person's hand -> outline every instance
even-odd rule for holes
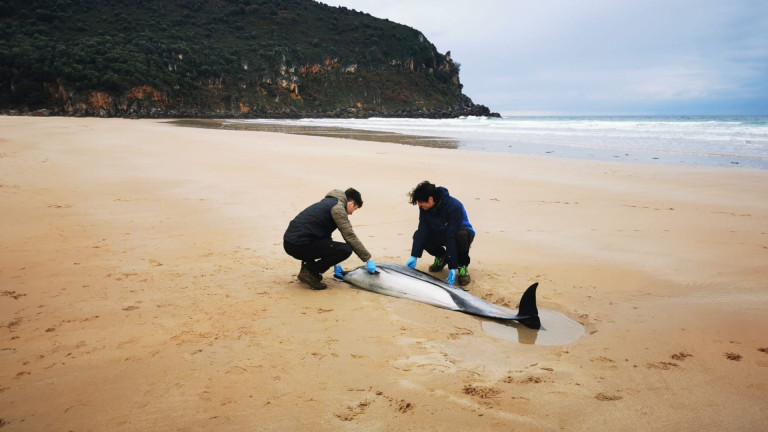
[[[343,278],[343,271],[344,273],[342,266],[337,264],[337,265],[334,266],[334,275],[338,277],[339,278]]]
[[[449,269],[448,278],[447,276],[446,282],[451,285],[454,285],[456,278],[456,269]]]
[[[369,273],[374,274],[376,271],[376,266],[374,260],[370,259],[366,264],[367,269]]]
[[[415,269],[417,262],[417,258],[413,256],[411,256],[408,260],[406,264],[406,266],[410,268]]]

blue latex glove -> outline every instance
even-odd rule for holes
[[[367,269],[369,273],[374,274],[376,271],[376,266],[374,260],[370,259],[366,264]]]
[[[410,268],[415,269],[417,262],[417,258],[412,256],[407,260],[406,266]]]
[[[337,264],[337,265],[334,266],[334,274],[340,278],[343,278],[343,270],[342,266]]]
[[[447,283],[451,285],[454,285],[456,278],[456,269],[449,269],[448,277],[446,280]]]

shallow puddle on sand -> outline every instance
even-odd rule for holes
[[[493,321],[482,321],[482,329],[491,336],[500,339],[514,341],[524,344],[549,345],[565,345],[576,342],[586,333],[583,325],[556,311],[539,310],[539,315],[542,325],[540,330],[530,329],[516,322],[504,323]]]

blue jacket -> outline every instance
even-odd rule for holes
[[[419,225],[413,241],[411,255],[420,259],[422,255],[427,237],[434,236],[444,239],[445,245],[447,251],[446,255],[449,269],[456,269],[458,265],[456,234],[460,227],[466,227],[474,233],[463,204],[455,198],[451,197],[446,187],[438,187],[440,194],[439,202],[435,206],[428,210],[419,209]]]

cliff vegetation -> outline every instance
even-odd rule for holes
[[[355,117],[370,116],[453,117],[465,115],[492,115],[486,107],[474,104],[461,90],[459,64],[437,50],[418,30],[347,8],[339,8],[308,0],[0,0],[0,111],[7,113],[48,113],[58,115],[143,117]]]

